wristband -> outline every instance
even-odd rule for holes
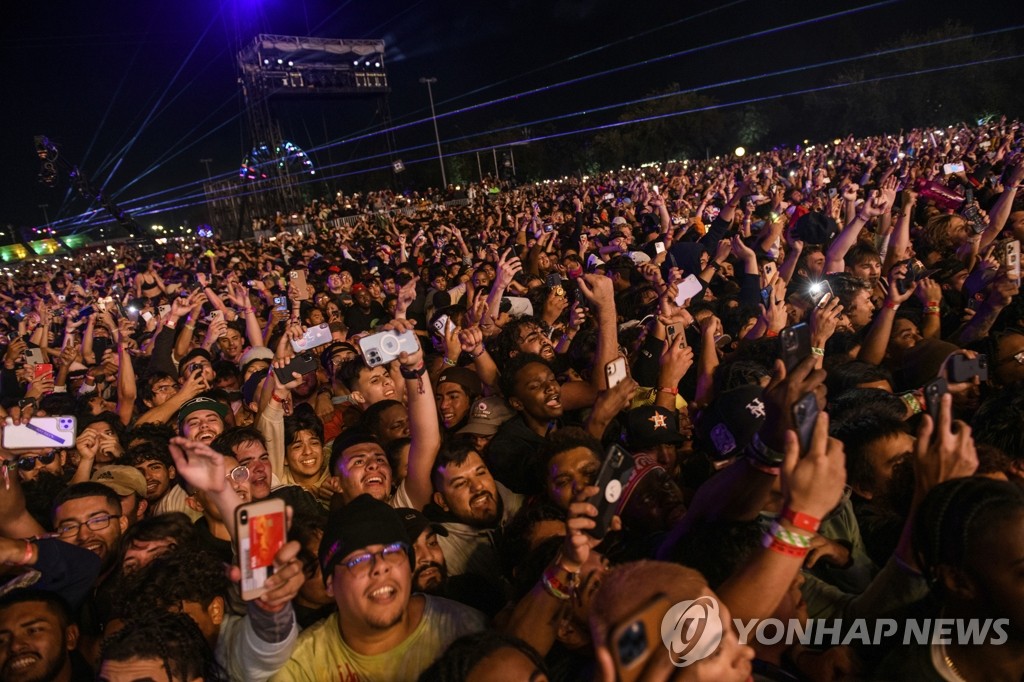
[[[658,392],[667,393],[673,395],[678,395],[679,391],[677,387],[667,387],[663,386],[658,388]]]
[[[913,392],[909,392],[899,395],[900,399],[904,402],[914,415],[923,412],[923,407],[917,395]]]
[[[485,346],[484,348],[482,348],[480,352],[475,354],[470,354],[471,358],[475,360],[479,358],[483,355],[487,353],[487,350]]]
[[[779,332],[774,330],[769,329],[765,333],[765,337],[768,338],[774,338],[779,336]]]
[[[176,325],[176,321],[175,321],[168,320],[164,322],[163,327],[171,329],[175,329]]]
[[[787,520],[799,529],[815,533],[817,532],[821,524],[821,520],[804,513],[796,511],[786,506],[781,513],[780,517]]]
[[[426,368],[425,364],[420,364],[418,368],[409,369],[404,366],[400,366],[400,372],[403,378],[411,380],[419,378],[426,372]]]
[[[26,539],[25,553],[19,565],[25,566],[29,565],[32,559],[34,547],[33,543],[30,540]]]
[[[288,398],[281,398],[276,395],[277,394],[272,393],[271,398],[273,400],[279,403],[284,404],[288,402]]]
[[[456,361],[449,360],[449,359],[446,355],[442,357],[442,359],[443,364],[447,367],[454,367],[458,364],[457,363]]]
[[[924,308],[925,315],[938,315],[940,311],[940,307],[937,305],[929,305]]]
[[[804,548],[795,547],[786,544],[771,536],[766,534],[763,546],[772,551],[794,558],[804,558],[810,550]]]
[[[766,543],[772,538],[790,546],[802,549],[810,549],[810,545],[813,535],[804,533],[799,531],[791,531],[785,528],[776,521],[771,525],[769,530],[764,539]]]
[[[887,299],[882,306],[886,309],[889,309],[894,311],[898,310],[900,304],[894,302]]]
[[[569,601],[573,588],[572,583],[565,583],[557,578],[558,567],[548,567],[542,575],[542,582],[545,589],[550,595],[561,601]]]
[[[825,349],[818,347],[811,347],[811,355],[818,357],[825,357]]]
[[[928,301],[926,304],[926,308],[931,307],[937,307],[941,304],[940,303],[939,301]]]

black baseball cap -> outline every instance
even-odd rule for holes
[[[353,552],[374,545],[389,545],[400,541],[410,547],[412,543],[404,522],[398,511],[386,503],[364,493],[347,504],[330,511],[327,524],[318,551],[318,556],[324,580],[333,575],[334,565]],[[413,557],[410,550],[410,562]]]

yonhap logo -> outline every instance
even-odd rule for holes
[[[661,626],[662,641],[668,650],[670,661],[677,667],[684,667],[703,659],[712,654],[720,644],[724,634],[718,602],[713,597],[703,596],[696,599],[679,602],[670,608],[663,618]]]

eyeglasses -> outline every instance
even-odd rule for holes
[[[120,518],[121,514],[103,514],[89,518],[84,524],[72,521],[63,524],[56,528],[57,535],[62,538],[68,538],[76,536],[83,525],[87,526],[90,530],[95,531],[103,530],[109,526],[112,519]]]
[[[177,391],[177,387],[172,383],[160,386],[153,386],[152,391],[154,394],[159,393],[171,391]]]
[[[354,557],[346,561],[341,562],[355,578],[362,578],[369,574],[374,561],[378,557],[388,564],[393,565],[398,565],[408,560],[408,544],[397,542],[389,545],[377,552],[368,552]]]
[[[21,471],[32,471],[36,466],[37,460],[44,466],[51,464],[55,459],[58,453],[58,450],[52,450],[42,455],[26,456],[18,458],[14,463]]]
[[[239,465],[230,470],[228,474],[225,478],[236,484],[242,484],[248,481],[250,477],[250,472],[246,465]]]

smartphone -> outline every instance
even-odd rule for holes
[[[590,535],[599,540],[604,538],[608,531],[612,518],[618,509],[619,503],[623,489],[633,472],[633,463],[632,456],[624,449],[616,444],[612,444],[608,449],[595,483],[600,491],[587,501],[598,509],[598,514],[595,520],[595,528],[585,531]]]
[[[1021,280],[1020,255],[1020,244],[1019,240],[1010,240],[1003,243],[1000,248],[998,257],[1000,261],[1005,268],[1008,276],[1013,279],[1018,286],[1020,286]]]
[[[659,195],[659,186],[657,185],[652,185],[651,188],[653,193],[657,195],[658,193]]]
[[[306,280],[306,272],[302,270],[294,270],[289,273],[290,281],[296,284],[298,292],[298,300],[308,300],[308,288]]]
[[[273,298],[274,306],[274,310],[282,312],[286,312],[288,308],[287,298],[279,296]]]
[[[292,372],[304,375],[317,371],[318,365],[317,359],[310,353],[301,353],[294,356],[286,366],[282,368],[274,368],[275,373],[282,384],[293,380]]]
[[[328,344],[332,341],[332,335],[328,323],[323,323],[319,325],[307,328],[302,338],[298,340],[291,340],[291,345],[294,351],[298,353]]]
[[[554,227],[552,224],[548,224],[543,227],[544,234],[545,233],[550,233],[554,231]]]
[[[215,321],[224,319],[224,315],[223,311],[219,310],[213,310],[209,317],[209,322],[213,322]]]
[[[760,291],[760,295],[762,303],[766,309],[770,306],[773,293],[773,287],[771,285],[763,287]]]
[[[158,307],[158,313],[161,318],[166,317],[170,311],[170,305],[162,305]]]
[[[620,356],[609,362],[605,367],[605,371],[608,389],[613,388],[623,381],[628,375],[626,359]]]
[[[274,558],[286,541],[286,506],[284,500],[276,498],[267,498],[262,500],[246,503],[235,509],[235,517],[239,563],[242,575],[241,584],[241,596],[243,600],[250,601],[261,597],[265,591],[265,583],[274,571]]]
[[[665,246],[664,242],[659,241],[655,243],[655,250],[656,254],[661,254],[665,252]]]
[[[91,306],[86,306],[81,309],[75,317],[75,321],[79,321],[86,318],[91,315],[95,313],[95,309]]]
[[[988,381],[988,363],[986,355],[980,354],[974,358],[969,358],[961,353],[957,353],[950,358],[948,369],[949,382],[960,383],[971,381],[976,377],[981,381]]]
[[[370,335],[359,340],[359,347],[364,359],[369,367],[373,367],[388,363],[398,358],[402,352],[414,353],[419,347],[414,331],[410,330],[400,334],[394,331],[386,331]]]
[[[834,198],[836,197],[838,192],[836,188],[832,187],[828,189],[828,194],[829,198]]]
[[[678,291],[675,300],[676,306],[683,306],[687,301],[691,300],[703,291],[703,284],[696,276],[691,274],[686,277],[677,285]]]
[[[933,425],[937,425],[941,407],[941,402],[942,396],[949,392],[948,381],[942,377],[938,377],[924,386],[924,397],[927,410],[933,421]]]
[[[53,365],[49,363],[40,363],[34,365],[33,372],[33,376],[37,379],[48,374],[53,374]]]
[[[7,418],[2,433],[2,447],[9,449],[21,449],[67,447],[75,446],[76,440],[77,423],[75,416],[54,416],[52,417],[32,417],[29,421],[18,426],[13,426],[12,418]]]
[[[562,277],[557,273],[550,273],[546,278],[545,283],[548,287],[552,288],[563,285]]]
[[[661,634],[661,624],[672,605],[663,594],[657,594],[613,629],[609,635],[608,645],[613,657],[616,673],[616,679],[622,682],[635,682],[641,677],[651,655],[664,655],[664,645]]]
[[[443,336],[445,335],[450,319],[447,314],[442,314],[433,322],[434,329],[438,335]]]
[[[779,335],[781,346],[781,355],[788,373],[790,372],[811,353],[810,329],[808,323],[801,323],[783,329]]]
[[[817,398],[814,392],[809,392],[792,407],[794,423],[799,441],[801,455],[809,452],[811,445],[815,426],[819,413]]]
[[[770,261],[763,264],[761,271],[764,284],[767,286],[771,285],[774,281],[778,273],[778,267],[776,263]]]
[[[957,163],[947,163],[943,165],[943,171],[945,175],[950,175],[955,173],[964,172],[965,168],[963,162]]]
[[[40,348],[27,348],[23,353],[27,365],[38,365],[45,362],[45,358],[43,352]]]

